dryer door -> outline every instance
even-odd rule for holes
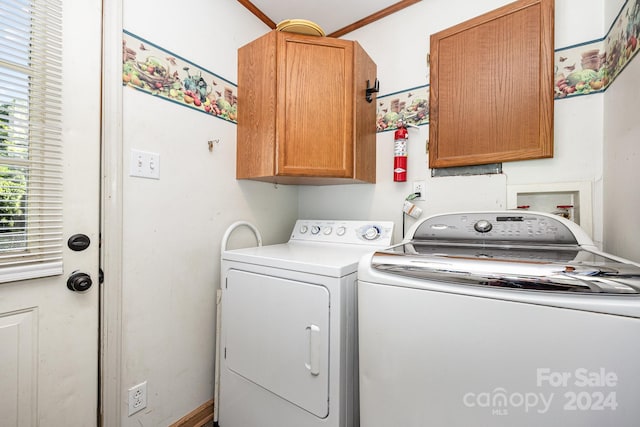
[[[321,418],[328,416],[329,340],[329,292],[324,286],[231,269],[228,274],[223,303],[223,323],[225,331],[225,344],[226,364],[230,370],[284,399]]]

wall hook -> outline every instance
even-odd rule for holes
[[[214,144],[219,144],[220,140],[218,139],[214,139],[216,140],[209,140],[208,143],[208,148],[210,152],[212,152],[214,148]]]
[[[366,94],[366,98],[367,102],[371,103],[372,101],[372,94],[374,93],[378,93],[379,91],[379,82],[377,78],[376,77],[373,88],[370,86],[370,82],[371,81],[367,80]]]

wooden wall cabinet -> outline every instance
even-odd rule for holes
[[[333,184],[376,181],[376,160],[375,95],[372,102],[366,102],[367,80],[372,86],[376,78],[376,65],[357,42],[323,37],[316,37],[277,31],[275,30],[238,49],[238,113],[237,136],[237,179],[249,179],[286,184]]]
[[[430,39],[430,117],[429,168],[436,168],[474,165],[549,157],[553,157],[553,132],[554,0],[520,0],[432,35]]]

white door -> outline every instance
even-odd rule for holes
[[[45,278],[0,283],[0,423],[1,427],[26,426],[96,426],[98,395],[99,288],[98,284],[99,236],[100,121],[101,47],[101,0],[62,0],[62,81],[63,212],[62,232],[63,250],[63,274]],[[94,284],[84,292],[71,291],[67,286],[67,280],[73,272],[87,273]],[[90,237],[90,247],[81,251],[71,251],[67,245],[67,238],[80,233]],[[9,3],[2,2],[0,14]]]

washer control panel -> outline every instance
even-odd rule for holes
[[[359,245],[373,245],[383,247],[390,246],[393,238],[393,231],[394,223],[391,221],[367,221],[345,220],[297,220],[289,241],[311,241],[329,243],[356,244]]]
[[[412,236],[406,237],[415,241],[429,240],[450,241],[509,241],[523,243],[556,244],[576,244],[576,230],[578,226],[559,216],[547,214],[513,211],[491,212],[469,213],[443,214],[427,218],[417,225]]]

